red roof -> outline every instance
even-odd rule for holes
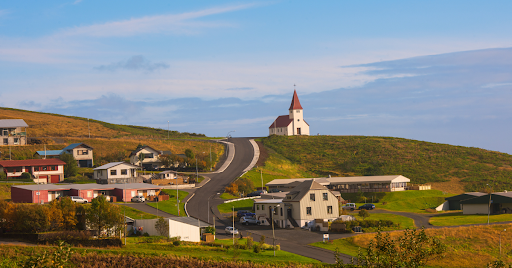
[[[292,119],[289,119],[289,115],[283,115],[281,116],[280,116],[273,122],[269,128],[273,128],[276,127],[278,128],[283,127],[287,127],[292,121]]]
[[[292,100],[289,110],[303,109],[300,103],[299,99],[297,95],[296,90],[294,90],[294,94]]]
[[[0,161],[0,166],[5,167],[14,167],[29,166],[33,166],[54,165],[63,165],[67,164],[63,161],[59,159],[30,159],[28,160],[4,160]]]

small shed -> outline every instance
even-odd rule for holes
[[[197,242],[201,242],[201,236],[204,231],[204,229],[210,225],[209,223],[190,217],[174,217],[170,218],[165,218],[169,223],[169,237],[180,237],[181,241]],[[134,225],[135,229],[136,228],[142,227],[142,233],[146,232],[152,236],[158,236],[161,234],[156,230],[155,225],[158,220],[159,219],[139,220],[136,219]]]
[[[461,210],[462,208],[460,202],[460,201],[469,199],[481,196],[486,195],[486,193],[476,192],[470,192],[466,193],[450,197],[444,199],[449,202],[448,203],[449,210]]]

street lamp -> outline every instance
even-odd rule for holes
[[[232,132],[235,132],[235,130],[228,132],[226,136],[227,140],[230,136],[228,135]]]
[[[235,226],[234,221],[235,223],[234,209],[234,205],[232,208],[232,226],[233,230],[232,228],[233,242],[233,246],[235,243],[234,244],[235,235]]]
[[[276,206],[272,208],[272,213],[271,217],[272,223],[273,242],[274,257],[276,256],[275,251],[275,238],[274,223],[274,219],[275,209],[278,207],[280,207],[279,203],[277,206],[276,204]]]
[[[210,199],[214,194],[212,194],[208,199],[208,222],[209,224],[209,220],[210,208],[209,203]],[[215,193],[218,195],[220,195],[220,193]],[[215,220],[213,220],[214,222],[215,224]]]

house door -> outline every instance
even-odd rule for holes
[[[56,183],[60,182],[60,175],[50,175],[50,182],[52,183]]]
[[[287,210],[287,217],[289,218],[293,218],[292,215],[292,210],[293,209],[289,208]]]
[[[297,128],[297,135],[301,135],[301,128]]]

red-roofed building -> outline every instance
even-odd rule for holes
[[[269,135],[285,135],[289,136],[294,135],[310,135],[309,126],[303,118],[303,109],[300,103],[299,99],[295,90],[294,92],[288,115],[282,115],[276,118],[269,128]]]
[[[19,177],[25,172],[29,173],[34,177],[34,182],[39,183],[56,183],[60,182],[64,180],[64,168],[65,162],[59,159],[30,159],[28,160],[4,160],[0,161],[0,172],[5,172],[8,178],[14,178]]]

